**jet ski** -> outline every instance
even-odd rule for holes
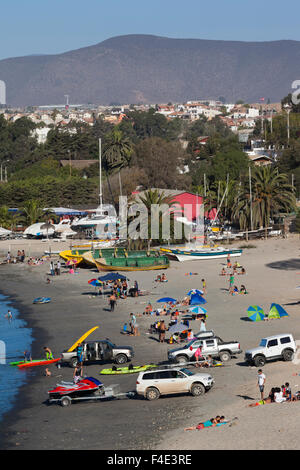
[[[82,397],[86,396],[95,395],[105,395],[104,385],[98,380],[92,377],[87,377],[78,381],[76,384],[71,382],[63,382],[59,384],[52,390],[48,391],[49,399],[58,399],[64,396],[68,396],[72,398]]]

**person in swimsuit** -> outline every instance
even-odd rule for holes
[[[217,425],[217,423],[218,423],[216,418],[212,418],[204,422],[202,422],[195,426],[185,428],[184,431],[193,430],[198,430],[210,427],[213,427]]]
[[[51,360],[53,359],[53,355],[51,349],[47,347],[44,347],[44,351],[46,355],[46,360]]]

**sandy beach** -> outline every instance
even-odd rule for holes
[[[137,280],[141,289],[150,290],[150,295],[119,301],[115,312],[109,312],[107,299],[94,296],[94,289],[86,282],[97,275],[96,270],[80,268],[78,274],[70,275],[64,268],[61,276],[55,276],[51,284],[46,283],[49,261],[37,266],[22,264],[0,265],[1,293],[10,296],[33,331],[34,337],[32,357],[40,356],[43,346],[50,346],[56,357],[92,326],[99,325],[99,329],[91,335],[90,339],[109,338],[117,344],[133,345],[135,351],[134,364],[156,363],[167,360],[167,352],[173,345],[157,343],[157,339],[148,334],[149,325],[157,319],[144,316],[137,317],[140,333],[137,337],[124,337],[120,332],[122,325],[129,320],[130,313],[142,313],[148,300],[154,305],[158,298],[167,295],[181,300],[191,288],[201,288],[201,279],[205,277],[207,284],[207,329],[211,329],[225,341],[238,340],[243,350],[258,346],[261,338],[279,333],[293,333],[295,340],[300,340],[300,291],[295,288],[300,285],[300,238],[296,236],[286,239],[259,240],[248,242],[255,248],[247,248],[238,260],[246,269],[246,276],[236,276],[236,285],[246,285],[249,295],[228,295],[228,278],[219,275],[227,259],[181,262],[173,262],[166,272],[168,283],[154,283],[157,271],[129,273],[130,284]],[[139,398],[101,403],[81,403],[67,408],[46,405],[47,391],[60,381],[72,379],[73,371],[70,367],[51,367],[52,377],[44,377],[42,368],[36,368],[35,374],[20,391],[13,410],[6,415],[1,427],[0,449],[183,449],[299,449],[297,414],[300,409],[300,402],[277,404],[248,408],[249,404],[260,399],[257,384],[257,369],[246,365],[241,354],[222,367],[209,370],[215,379],[215,386],[204,397],[198,398],[186,395],[164,397],[152,402]],[[292,375],[300,372],[300,363],[276,361],[265,365],[263,369],[267,379],[266,391],[289,381],[293,392],[300,390],[300,376]],[[288,311],[289,317],[278,320],[255,323],[246,320],[248,305],[260,305],[267,312],[272,302],[278,302]],[[135,389],[136,375],[127,376],[103,377],[99,375],[100,365],[89,365],[84,372],[101,380],[106,385],[118,382],[123,392]],[[238,418],[233,424],[205,430],[184,432],[184,428],[217,415],[223,415],[227,418]],[[29,241],[0,241],[0,256],[24,248],[28,257]],[[49,248],[48,243],[30,241],[30,256],[40,256]],[[43,305],[32,305],[33,298],[41,296],[51,297],[51,303]],[[68,244],[50,242],[52,252],[68,248]],[[198,331],[199,322],[194,320],[191,324],[193,331]],[[239,242],[231,247],[245,246],[246,242]],[[185,274],[190,272],[198,272],[193,277]]]

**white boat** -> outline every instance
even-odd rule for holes
[[[115,210],[112,205],[108,205],[102,204],[93,212],[84,217],[77,219],[73,220],[71,228],[77,232],[86,232],[86,233],[94,236],[94,238],[106,238],[108,239],[116,237],[117,216],[109,214],[115,214]]]
[[[11,230],[8,230],[2,227],[0,227],[0,239],[3,239],[9,236],[12,232]]]
[[[161,253],[165,254],[171,259],[179,261],[202,260],[212,259],[225,258],[229,255],[232,257],[236,257],[241,256],[243,250],[239,249],[236,250],[232,249],[225,249],[222,247],[211,247],[213,248],[206,247],[202,247],[195,249],[181,247],[177,248],[165,248],[160,248]]]
[[[54,232],[55,226],[51,224],[51,227],[47,228],[43,228],[41,227],[46,225],[45,222],[41,222],[43,223],[36,223],[31,225],[24,230],[23,235],[26,238],[39,238],[48,237],[54,234]]]

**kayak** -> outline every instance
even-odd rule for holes
[[[33,302],[34,304],[38,303],[40,304],[49,303],[51,300],[51,298],[43,297],[38,297],[40,298],[35,298]]]
[[[56,363],[61,360],[59,359],[61,358],[57,358],[55,359],[46,360],[44,359],[38,360],[25,362],[23,361],[17,365],[20,368],[27,368],[35,366],[40,366],[47,365],[52,363]]]
[[[152,364],[151,365],[135,366],[133,368],[129,368],[129,366],[117,368],[118,369],[103,369],[100,371],[100,375],[115,375],[136,373],[145,371],[149,369],[157,367],[156,365]]]
[[[95,326],[89,330],[83,335],[69,348],[67,352],[71,352],[82,342],[94,331],[98,328],[99,328],[99,326]]]

